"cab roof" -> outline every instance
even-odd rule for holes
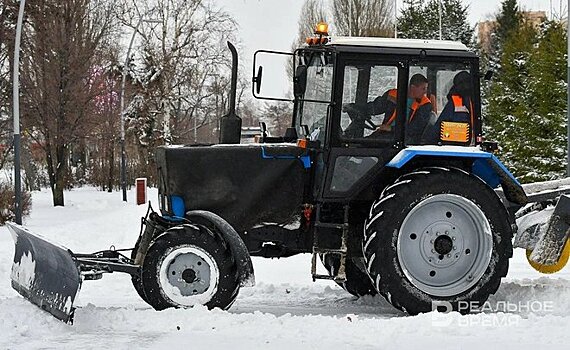
[[[433,50],[460,51],[468,51],[467,46],[460,42],[444,40],[403,39],[372,37],[350,37],[334,36],[329,38],[328,42],[325,46],[362,46],[382,48],[420,49]]]

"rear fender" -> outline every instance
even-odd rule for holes
[[[411,146],[400,151],[386,166],[398,169],[402,168],[413,159],[426,158],[458,159],[469,160],[471,163],[471,172],[480,178],[494,189],[501,185],[507,200],[520,205],[526,204],[528,200],[523,188],[518,181],[500,161],[497,157],[490,153],[482,151],[479,147],[445,146]]]

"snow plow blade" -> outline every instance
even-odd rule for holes
[[[6,223],[15,242],[15,250],[14,261],[11,272],[12,287],[25,298],[63,322],[69,323],[73,321],[74,308],[73,303],[80,288],[81,280],[80,272],[72,253],[64,247],[51,243],[44,238],[33,233],[24,227],[13,223]]]
[[[521,235],[521,240],[527,241],[526,248],[530,251],[529,260],[539,265],[547,265],[545,266],[555,265],[560,259],[562,255],[570,234],[570,197],[565,195],[561,195],[546,225],[537,224],[534,228],[531,228]],[[523,236],[527,236],[527,239],[523,239]],[[516,241],[514,245],[518,245]]]

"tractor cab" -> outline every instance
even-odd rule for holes
[[[292,58],[294,62],[293,100],[294,106],[293,127],[299,137],[318,143],[320,147],[381,148],[402,148],[408,145],[440,145],[445,144],[471,146],[481,143],[479,84],[480,75],[477,56],[464,45],[456,42],[377,38],[322,37],[307,39],[308,44],[295,51]],[[272,99],[259,95],[254,86],[254,97]],[[261,76],[253,77],[254,82],[261,84]],[[256,54],[269,54],[265,51]]]
[[[262,55],[290,55],[293,72],[293,98],[289,100],[294,104],[292,124],[285,137],[277,141],[306,140],[305,144],[315,152],[311,155],[316,165],[311,187],[316,200],[344,200],[355,199],[370,200],[377,195],[375,190],[370,191],[371,186],[393,180],[394,172],[385,166],[401,151],[410,146],[429,145],[475,146],[482,143],[479,89],[479,58],[464,45],[458,42],[403,39],[353,37],[330,37],[323,31],[316,37],[307,39],[307,43],[291,54],[259,50],[254,57],[253,95],[266,100],[272,97],[260,95]]]

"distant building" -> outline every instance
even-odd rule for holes
[[[489,20],[485,21],[478,22],[478,40],[482,48],[485,52],[489,52],[491,49],[491,35],[495,30],[497,26],[496,20]],[[546,12],[544,11],[524,11],[522,13],[527,22],[531,24],[535,27],[537,27],[547,19]]]
[[[497,25],[497,21],[493,20],[488,20],[486,21],[482,21],[478,23],[478,29],[477,27],[478,35],[478,41],[483,51],[488,53],[491,49],[491,35],[495,30]]]

